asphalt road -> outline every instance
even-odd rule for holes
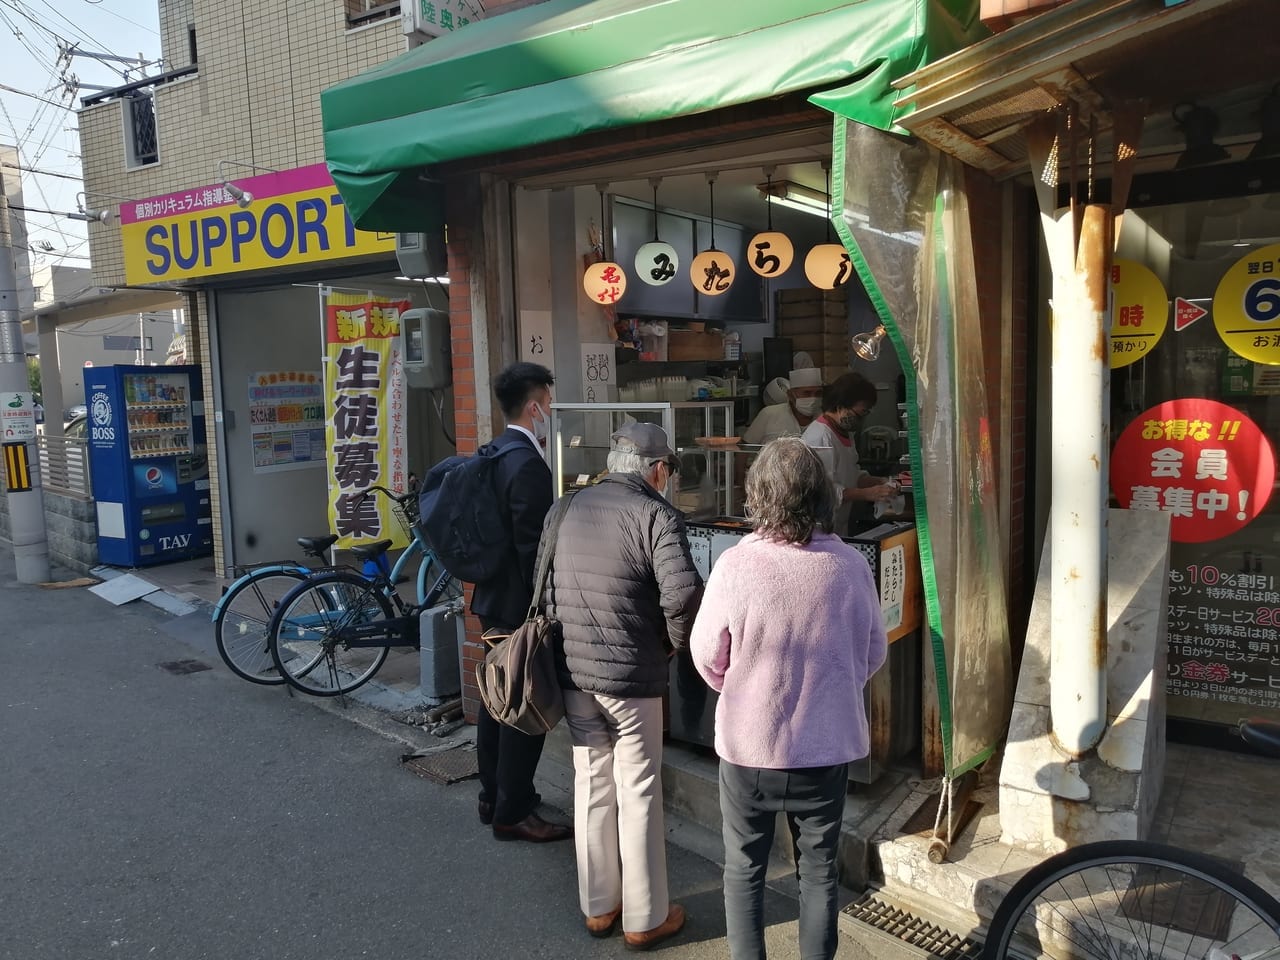
[[[138,958],[239,960],[309,958],[595,958],[628,956],[620,934],[605,942],[587,937],[578,911],[572,845],[498,844],[475,818],[475,782],[442,787],[409,774],[398,762],[406,747],[315,703],[240,681],[222,666],[202,625],[187,623],[184,641],[172,615],[138,602],[117,608],[82,589],[50,590],[14,584],[11,548],[0,542],[0,678],[0,958]],[[719,868],[674,846],[669,853],[672,891],[691,914],[685,933],[655,955],[674,958],[726,957]],[[770,893],[770,956],[795,957],[795,903]],[[175,676],[157,664],[195,658],[213,669]]]

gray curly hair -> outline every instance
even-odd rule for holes
[[[767,443],[748,471],[746,479],[746,503],[755,524],[755,532],[767,539],[802,544],[809,543],[816,528],[828,534],[833,531],[836,505],[833,487],[820,457],[799,438],[783,437]]]

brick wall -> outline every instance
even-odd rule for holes
[[[449,284],[452,364],[454,382],[455,432],[457,452],[463,455],[474,454],[479,442],[476,403],[476,375],[474,360],[470,273],[471,211],[460,210],[462,191],[449,191],[446,214],[449,225],[447,249]],[[475,679],[475,667],[484,659],[484,646],[480,639],[482,628],[477,618],[467,613],[462,655],[462,671],[464,715],[468,722],[475,722],[479,702]],[[469,584],[466,588],[466,600],[469,610],[472,589]]]

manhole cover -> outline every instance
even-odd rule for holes
[[[442,752],[424,755],[403,755],[400,760],[405,767],[419,776],[442,785],[446,785],[470,778],[478,775],[478,763],[475,751],[464,747],[456,747]]]
[[[195,659],[183,659],[181,660],[161,662],[156,665],[161,669],[176,675],[195,673],[211,669],[209,665]]]

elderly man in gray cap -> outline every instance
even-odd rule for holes
[[[564,646],[558,663],[575,765],[575,835],[581,908],[589,934],[607,938],[621,920],[627,947],[645,950],[677,934],[684,925],[685,911],[668,897],[661,773],[664,695],[671,649],[686,645],[703,587],[693,562],[682,516],[662,495],[678,471],[678,460],[663,429],[654,423],[628,423],[613,434],[607,476],[554,508],[547,523],[564,511],[545,597],[546,614],[561,623]]]

